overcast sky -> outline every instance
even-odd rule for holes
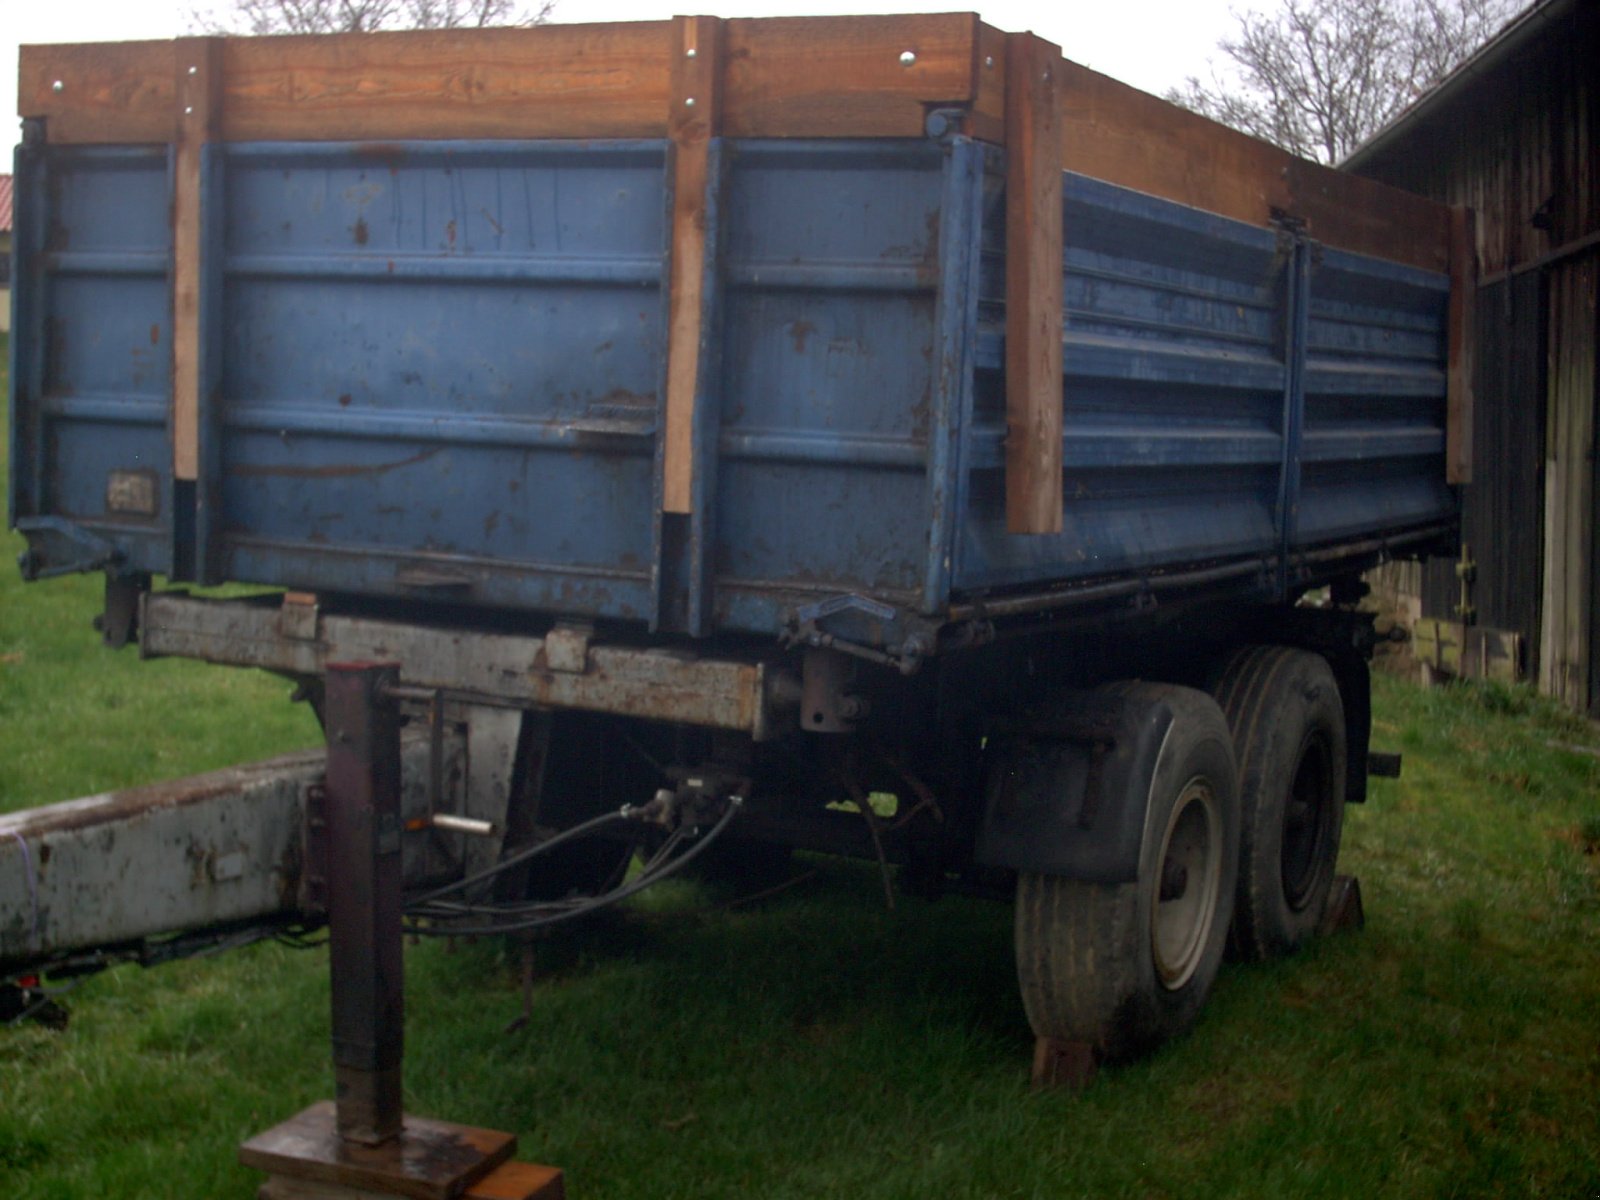
[[[1232,31],[1236,22],[1230,11],[1258,6],[1244,0],[989,0],[978,9],[987,21],[1009,31],[1033,31],[1061,45],[1068,57],[1157,94],[1191,74],[1204,74],[1218,38]],[[22,43],[102,41],[173,37],[185,31],[193,0],[0,0],[0,59],[14,82],[18,47]],[[728,16],[939,11],[955,9],[925,0],[868,0],[867,5],[824,0],[712,0],[686,4],[672,0],[556,0],[555,21],[612,21],[668,18],[676,12]],[[16,142],[15,82],[4,88],[12,142]]]

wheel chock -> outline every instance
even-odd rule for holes
[[[1322,936],[1346,930],[1359,930],[1364,928],[1365,918],[1360,886],[1357,877],[1349,875],[1339,875],[1333,880],[1318,932]]]
[[[1092,1044],[1079,1041],[1068,1041],[1042,1036],[1036,1039],[1032,1068],[1032,1083],[1036,1090],[1064,1088],[1076,1091],[1087,1087],[1097,1074],[1097,1064]]]

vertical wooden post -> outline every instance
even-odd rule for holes
[[[222,39],[200,36],[175,40],[174,189],[172,209],[173,236],[171,342],[172,346],[171,421],[174,479],[181,481],[196,481],[199,467],[199,414],[201,394],[200,298],[202,265],[201,160],[202,146],[219,136],[221,103]]]
[[[1059,48],[1031,34],[1008,34],[1006,52],[1007,239],[1006,332],[1006,511],[1008,532],[1034,534],[1061,532],[1063,515],[1062,442],[1063,404],[1062,369],[1062,209],[1059,92],[1064,68]]]
[[[675,17],[673,27],[672,93],[667,127],[672,145],[673,196],[663,469],[662,508],[668,513],[687,513],[693,510],[694,436],[695,401],[700,388],[699,369],[706,332],[702,327],[704,269],[706,252],[706,194],[709,176],[709,142],[720,130],[722,26],[716,17]]]
[[[1450,212],[1450,293],[1448,313],[1448,338],[1446,456],[1447,483],[1468,485],[1473,479],[1473,399],[1475,299],[1477,284],[1477,262],[1474,211],[1464,206],[1454,206]]]

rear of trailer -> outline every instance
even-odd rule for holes
[[[1126,1057],[1187,1028],[1211,986],[1227,934],[1256,957],[1293,951],[1327,915],[1344,804],[1366,794],[1372,620],[1357,610],[1363,569],[1452,546],[1471,455],[1467,361],[1472,249],[1468,215],[1304,162],[1083,69],[1046,42],[961,15],[747,20],[24,48],[14,284],[11,521],[27,540],[25,576],[104,571],[108,643],[283,673],[322,714],[346,663],[392,664],[361,702],[391,706],[427,735],[406,750],[404,871],[419,932],[522,931],[616,898],[624,856],[702,827],[717,834],[695,866],[750,879],[798,847],[898,863],[905,887],[1016,893],[1019,979],[1045,1064]],[[217,911],[177,892],[135,923],[54,909],[47,877],[43,922],[0,924],[0,964],[12,972],[176,929],[318,921],[332,906],[321,797],[301,766],[269,787],[192,789],[186,803],[278,814],[239,850],[239,875],[280,879],[269,895]],[[64,822],[22,817],[0,855],[103,835],[152,879],[180,869],[181,837],[139,836],[127,813],[173,809],[170,794]],[[197,598],[180,585],[264,584],[252,599]],[[440,905],[437,888],[478,876],[472,912]]]

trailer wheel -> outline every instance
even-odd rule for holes
[[[1232,744],[1222,715],[1209,695],[1171,684],[1128,683],[1112,685],[1122,695],[1166,704],[1173,717],[1154,770],[1135,883],[1099,884],[1028,871],[1019,874],[1015,921],[1018,976],[1025,1009],[1036,1036],[1091,1045],[1099,1062],[1127,1061],[1190,1029],[1203,1005],[1223,958],[1237,866],[1239,811]]]
[[[1233,732],[1240,777],[1242,823],[1240,868],[1232,936],[1237,953],[1259,961],[1292,953],[1314,934],[1322,916],[1334,877],[1342,827],[1346,764],[1346,732],[1343,708],[1335,676],[1322,656],[1290,647],[1269,645],[1246,647],[1228,660],[1213,690]]]

